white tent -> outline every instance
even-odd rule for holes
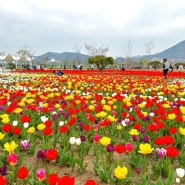
[[[53,58],[48,61],[53,65],[51,66],[56,66],[58,63],[60,66],[60,61],[56,60]]]

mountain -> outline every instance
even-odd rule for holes
[[[58,53],[52,52],[48,52],[40,56],[35,57],[34,60],[35,62],[42,61],[54,60],[57,61],[78,61],[78,58],[80,62],[83,63],[89,58],[89,56],[84,54],[72,52],[66,52]]]
[[[159,53],[154,54],[149,56],[145,55],[139,56],[134,56],[131,58],[137,61],[142,59],[157,60],[162,60],[163,58],[167,58],[173,61],[185,61],[185,40],[183,41],[182,41],[175,45]],[[123,62],[125,59],[121,57],[120,57],[115,60],[118,62]]]
[[[183,41],[182,41],[179,43],[167,49],[162,52],[152,55],[151,56],[151,57],[156,58],[167,58],[175,60],[185,60],[185,40]]]
[[[131,56],[132,60],[138,61],[142,59],[157,60],[162,60],[163,58],[167,58],[171,60],[172,61],[185,61],[185,40],[159,53],[154,54],[149,56],[145,55],[139,56]],[[83,64],[88,60],[89,56],[89,55],[73,52],[66,52],[58,53],[52,52],[48,52],[40,56],[35,57],[34,61],[38,62],[39,61],[47,61],[53,59],[56,61],[67,61],[72,64],[73,62],[77,63],[77,61],[81,61],[79,62]],[[120,63],[126,61],[126,59],[122,57],[119,57],[115,59],[115,61]]]

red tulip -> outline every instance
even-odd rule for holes
[[[11,131],[12,129],[12,125],[8,123],[2,126],[2,131],[7,132],[7,133]]]
[[[45,121],[44,123],[47,127],[51,127],[52,125],[52,121],[50,120]]]
[[[167,147],[165,148],[167,151],[166,155],[172,158],[173,158],[179,155],[180,153],[181,152],[174,147]]]
[[[48,160],[55,160],[57,158],[58,152],[57,150],[53,149],[46,151],[45,155]]]
[[[46,127],[43,132],[44,135],[48,136],[52,134],[52,128],[48,127]]]
[[[48,185],[56,185],[58,182],[58,175],[56,174],[49,174],[46,181],[50,184]]]
[[[126,150],[124,145],[118,144],[114,146],[114,150],[118,153],[120,154],[124,152]]]
[[[172,134],[176,134],[177,130],[175,127],[171,127],[167,130]]]
[[[83,126],[83,128],[85,131],[89,131],[91,128],[92,127],[88,124],[87,124]]]
[[[6,178],[4,176],[0,176],[0,183],[1,185],[5,185],[6,183]]]
[[[14,127],[12,133],[15,135],[19,135],[21,131],[20,127]]]
[[[24,115],[20,117],[20,121],[23,123],[28,122],[30,122],[30,116],[26,115]]]
[[[68,127],[65,125],[61,126],[60,125],[59,131],[62,133],[66,133],[68,131]]]
[[[87,180],[85,184],[86,185],[99,185],[93,180]]]
[[[64,176],[58,179],[58,185],[74,185],[75,179],[76,178],[68,176]]]
[[[23,166],[19,168],[17,174],[17,178],[21,179],[25,179],[28,175],[28,169],[25,167]]]

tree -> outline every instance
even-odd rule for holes
[[[75,50],[73,51],[77,53],[77,64],[80,64],[80,56],[81,46],[77,43],[75,43],[74,46],[73,50]]]
[[[1,58],[4,54],[5,56],[5,52],[0,52],[0,53]]]
[[[0,61],[3,66],[3,61],[5,53],[6,52],[0,52]]]
[[[149,58],[151,54],[151,52],[154,46],[154,40],[148,40],[145,44],[145,48],[146,54],[148,57]]]
[[[24,59],[23,58],[30,62],[30,68],[32,68],[32,61],[34,57],[34,52],[32,51],[32,47],[31,49],[28,45],[23,45],[25,46],[21,47],[21,49],[16,52],[20,58],[20,59]]]
[[[141,59],[139,62],[139,63],[142,67],[140,68],[147,68],[148,64],[149,63],[147,59]]]
[[[129,63],[133,62],[132,61],[131,55],[132,53],[132,43],[130,39],[129,40],[126,45],[125,52],[124,50],[126,61]]]
[[[156,60],[152,61],[148,63],[149,66],[153,66],[155,69],[160,68],[162,67],[162,63],[160,61]]]
[[[98,46],[95,44],[85,44],[85,49],[87,53],[91,56],[95,56],[106,55],[109,49],[107,45],[106,47],[102,45],[103,46]]]
[[[88,63],[91,64],[97,65],[95,66],[100,70],[101,74],[102,72],[105,68],[107,65],[113,65],[114,63],[114,61],[112,57],[107,57],[103,55],[99,55],[97,56],[93,56],[88,59]]]
[[[13,58],[9,53],[5,58],[4,60],[7,62],[12,62],[13,60]]]

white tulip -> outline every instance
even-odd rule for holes
[[[59,124],[59,126],[63,126],[64,125],[64,121],[60,121]]]
[[[18,124],[18,121],[16,120],[14,121],[13,121],[12,125],[15,126],[19,125]]]
[[[81,139],[80,138],[76,138],[75,141],[76,145],[80,145],[81,143]]]
[[[44,116],[41,116],[42,123],[43,122],[45,122],[49,119]]]
[[[122,125],[123,127],[127,126],[127,125],[123,119],[122,121]]]
[[[176,170],[177,176],[181,178],[185,176],[185,170],[181,168],[177,168]]]
[[[155,114],[152,112],[148,114],[151,116],[152,118]]]
[[[176,178],[176,183],[180,183],[180,178]]]
[[[71,137],[69,141],[71,145],[75,144],[76,140],[75,137]]]
[[[26,122],[23,124],[24,128],[28,128],[29,127],[29,123],[27,122]]]
[[[129,110],[129,112],[132,112],[133,109],[132,106]]]

